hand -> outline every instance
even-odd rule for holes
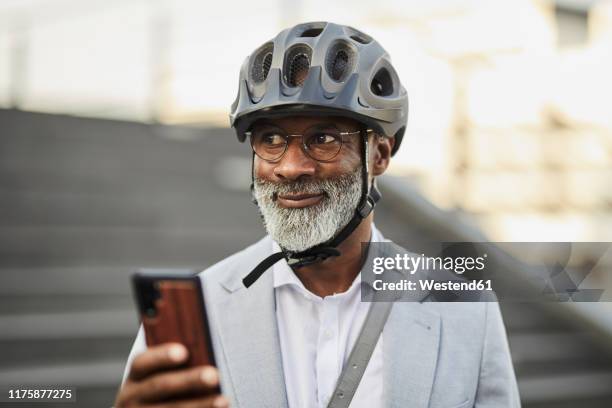
[[[147,407],[156,408],[229,408],[229,401],[219,393],[219,377],[217,369],[212,366],[205,366],[185,368],[180,366],[186,362],[188,355],[188,351],[183,345],[176,343],[169,343],[149,348],[134,359],[130,369],[130,374],[122,388],[118,392],[114,406],[116,408],[143,408]]]

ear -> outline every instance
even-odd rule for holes
[[[374,134],[371,140],[370,157],[370,171],[372,176],[378,176],[384,173],[389,165],[391,157],[391,153],[395,144],[395,137],[390,138]]]

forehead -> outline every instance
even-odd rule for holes
[[[299,116],[288,116],[257,120],[253,125],[253,127],[264,124],[270,124],[281,128],[291,133],[299,133],[310,127],[320,125],[334,125],[342,130],[354,131],[360,129],[360,123],[357,121],[349,118],[337,116]]]

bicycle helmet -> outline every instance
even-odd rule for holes
[[[391,154],[395,154],[401,143],[405,131],[408,113],[408,97],[390,60],[388,53],[371,37],[351,27],[327,22],[311,22],[297,25],[282,31],[275,38],[259,47],[247,57],[240,70],[238,95],[231,108],[230,123],[242,143],[246,138],[246,134],[255,121],[261,118],[297,115],[324,115],[345,116],[356,120],[364,125],[362,132],[362,195],[351,221],[330,240],[302,252],[292,252],[284,249],[265,258],[243,280],[244,286],[249,287],[273,264],[285,258],[290,266],[296,268],[322,261],[330,257],[340,255],[337,246],[348,237],[371,212],[381,196],[373,181],[370,185],[367,161],[368,153],[368,139],[366,127],[385,137],[395,137],[395,143]]]
[[[284,30],[275,37],[258,48],[245,60],[240,71],[238,95],[231,108],[230,122],[241,142],[245,140],[245,133],[256,119],[263,117],[271,117],[276,115],[315,114],[347,116],[365,124],[381,135],[396,138],[393,155],[400,146],[406,126],[408,113],[408,97],[391,62],[389,55],[379,43],[371,37],[351,27],[327,22],[312,22],[300,24]]]

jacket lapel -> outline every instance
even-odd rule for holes
[[[415,301],[399,302],[394,304],[383,332],[384,380],[387,407],[398,407],[427,408],[433,383],[438,355],[438,349],[440,330],[440,316],[428,307],[428,304]]]
[[[275,310],[275,301],[272,277],[272,273],[267,272],[252,286],[248,289],[241,287],[242,281],[233,279],[223,286],[232,288],[232,292],[219,302],[218,307],[221,316],[219,320],[220,336],[230,376],[235,392],[235,397],[240,407],[266,407],[275,408],[287,406],[287,402]],[[266,240],[270,247],[267,251],[257,251],[256,262],[270,253],[271,242]]]

